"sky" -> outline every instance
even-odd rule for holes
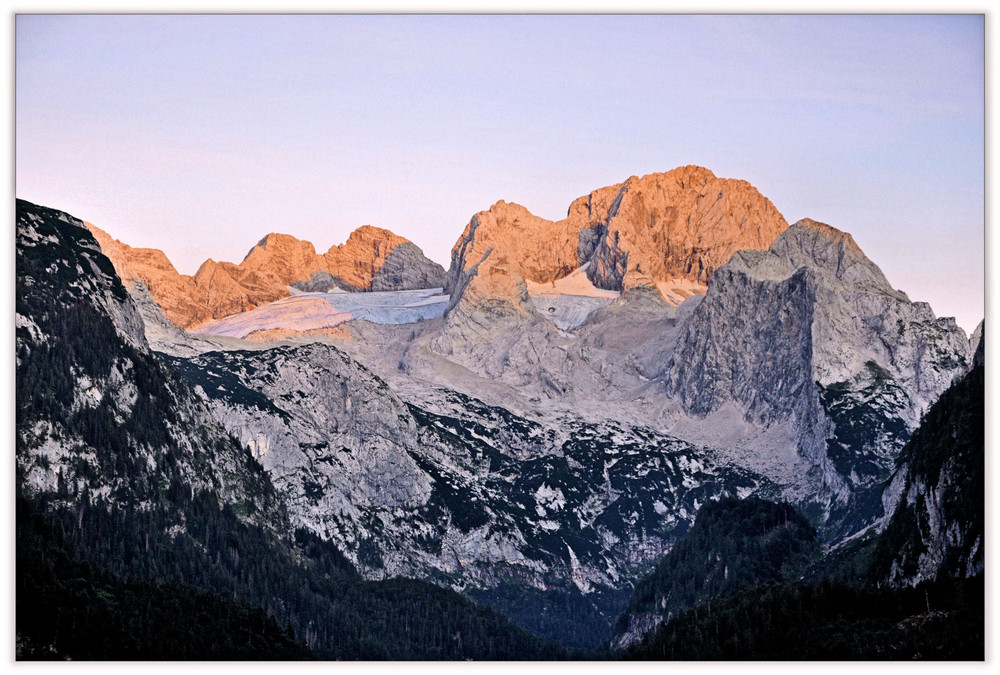
[[[447,268],[451,248],[472,216],[501,199],[519,203],[545,219],[562,219],[572,199],[627,178],[696,163],[723,177],[748,180],[792,223],[807,216],[849,232],[895,286],[971,332],[984,314],[984,20],[982,16],[766,15],[542,16],[206,16],[16,16],[15,195],[92,222],[131,246],[161,248],[181,273],[193,274],[204,259],[239,261],[268,232],[284,232],[312,242],[321,253],[364,223],[386,228],[410,239]]]

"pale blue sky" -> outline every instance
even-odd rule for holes
[[[984,20],[979,16],[95,16],[18,16],[16,22],[16,194],[95,223],[126,243],[163,249],[181,272],[191,274],[204,258],[239,261],[261,236],[275,230],[311,240],[322,252],[365,223],[393,229],[447,267],[451,247],[472,215],[500,199],[521,203],[540,216],[561,219],[573,198],[629,177],[697,163],[722,176],[749,180],[792,222],[808,216],[850,232],[895,286],[971,330],[983,315],[984,165]]]

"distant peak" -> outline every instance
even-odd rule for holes
[[[640,177],[635,175],[628,178],[623,184],[630,185],[637,183],[643,183],[656,180],[669,179],[677,181],[704,183],[717,178],[713,171],[698,165],[684,165],[665,172],[656,172],[644,175]]]
[[[113,239],[107,232],[92,223],[84,221],[84,224],[88,229],[96,238],[103,237],[109,240]]]
[[[302,241],[292,235],[273,232],[264,236],[257,244],[258,247],[264,247],[280,245],[289,243],[294,244],[302,243]]]
[[[530,211],[525,207],[515,202],[508,202],[504,200],[499,200],[491,206],[488,212],[495,215],[502,215],[511,214],[515,215],[530,214]]]
[[[803,218],[796,222],[792,227],[802,229],[814,234],[818,237],[835,244],[843,245],[845,249],[861,257],[865,257],[863,252],[849,233],[838,229],[825,223],[814,220],[810,218]]]
[[[257,250],[272,251],[279,249],[283,249],[297,248],[305,246],[312,250],[313,248],[311,243],[303,241],[291,235],[273,232],[266,235],[254,246],[247,252],[242,262],[246,262]]]
[[[397,240],[404,239],[390,230],[368,224],[365,224],[352,231],[348,237],[348,241],[362,239],[395,239]]]
[[[717,178],[713,171],[700,165],[687,165],[678,167],[666,173],[680,177],[696,177],[708,179],[713,179]]]
[[[833,237],[840,234],[845,234],[841,230],[822,222],[809,218],[803,218],[792,225],[807,229]]]
[[[209,273],[215,269],[219,264],[212,258],[208,258],[200,265],[194,276],[199,277],[206,273]]]

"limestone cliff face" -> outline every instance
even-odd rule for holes
[[[132,288],[137,281],[142,283],[170,321],[179,327],[192,328],[211,320],[250,310],[288,296],[290,285],[307,290],[326,290],[332,286],[353,291],[382,290],[403,290],[443,286],[445,275],[443,268],[425,257],[417,246],[387,230],[366,225],[352,233],[346,242],[320,255],[310,243],[285,234],[271,233],[259,241],[239,264],[206,260],[193,277],[179,274],[162,252],[154,249],[135,249],[115,240],[95,226],[87,224],[127,287]]]
[[[602,188],[572,202],[565,219],[554,222],[533,215],[524,207],[502,201],[473,217],[453,249],[448,288],[454,293],[461,278],[492,249],[517,266],[524,279],[545,284],[563,278],[589,261],[587,275],[598,288],[622,291],[633,286],[682,279],[706,284],[713,273],[738,250],[767,248],[788,225],[771,202],[745,181],[717,178],[710,170],[688,165],[668,172],[630,178],[623,183]]]
[[[219,316],[225,316],[250,309],[254,306],[254,301],[250,296],[249,292],[234,279],[225,265],[208,258],[201,266],[193,277],[209,313],[209,319]],[[188,328],[204,321],[190,322],[186,325],[183,321],[177,324]],[[163,294],[159,289],[154,299]]]
[[[375,271],[371,281],[370,290],[377,291],[407,290],[429,288],[443,288],[446,282],[446,273],[443,267],[425,257],[420,248],[411,242],[404,241],[393,248],[385,258],[380,268]]]
[[[393,248],[408,241],[387,230],[366,225],[354,231],[343,245],[331,247],[323,257],[322,269],[341,281],[341,285],[347,290],[368,290],[375,275],[384,264]]]
[[[565,219],[555,222],[539,218],[521,206],[500,201],[489,210],[476,215],[453,248],[449,289],[469,266],[477,263],[489,248],[501,251],[519,266],[524,278],[540,284],[563,278],[590,260],[588,275],[599,288],[624,291],[626,273],[633,271],[659,282],[680,278],[707,283],[713,272],[738,250],[767,248],[788,225],[775,206],[746,181],[717,178],[710,170],[688,165],[668,172],[630,178],[622,184],[602,188],[572,202]]]
[[[263,288],[285,285],[307,279],[319,264],[314,246],[310,243],[285,234],[271,233],[262,238],[248,253],[242,262],[237,266],[233,266],[239,279],[249,286],[259,286]]]
[[[905,294],[892,288],[878,267],[865,257],[850,235],[809,219],[797,222],[779,237],[768,251],[741,251],[714,274],[706,295],[679,336],[665,377],[666,389],[690,415],[703,416],[734,403],[748,421],[763,427],[791,420],[796,431],[799,453],[815,464],[832,502],[842,502],[886,479],[901,448],[929,404],[966,368],[970,357],[968,340],[952,318],[936,318],[927,303],[912,303]]]
[[[688,527],[700,503],[722,495],[749,494],[760,487],[757,476],[718,464],[704,450],[642,427],[633,427],[613,421],[593,425],[571,417],[530,419],[438,385],[418,403],[401,398],[385,381],[341,350],[329,345],[311,344],[261,350],[213,351],[191,358],[170,359],[227,431],[253,453],[286,500],[292,525],[306,527],[335,542],[366,577],[419,576],[460,588],[497,586],[515,581],[537,588],[591,589],[623,585]]]
[[[259,352],[244,351],[206,354],[188,361],[174,361],[187,374],[198,373],[198,383],[217,419],[249,449],[282,488],[303,481],[323,487],[324,499],[309,499],[307,493],[292,501],[291,517],[314,527],[337,516],[358,516],[359,510],[376,502],[381,506],[415,508],[428,500],[430,480],[419,470],[410,455],[416,446],[416,426],[403,403],[393,396],[382,381],[334,347],[319,343],[296,348],[285,347]]]
[[[788,225],[771,202],[746,181],[718,178],[709,170],[695,166],[685,166],[669,172],[629,178],[620,188],[599,231],[600,236],[594,255],[592,279],[597,287],[626,290],[629,272],[638,271],[658,282],[678,278],[707,283],[716,269],[725,264],[736,251],[747,249],[766,249]]]
[[[585,267],[586,276],[597,288],[623,292],[642,288],[657,294],[683,280],[696,292],[736,250],[768,247],[788,225],[775,207],[747,182],[717,178],[707,169],[689,166],[604,187],[572,202],[565,219],[555,222],[534,216],[525,207],[501,201],[474,216],[453,248],[447,286],[451,299],[441,335],[433,345],[436,350],[480,371],[486,355],[477,345],[496,341],[508,331],[525,332],[539,317],[525,288],[525,281],[548,285]],[[667,302],[674,305],[691,292],[669,293]]]
[[[520,338],[552,329],[536,311],[528,292],[520,262],[524,258],[530,274],[538,272],[540,257],[552,264],[561,264],[558,260],[570,260],[566,256],[567,247],[536,248],[526,257],[523,253],[539,233],[541,219],[535,219],[522,207],[499,202],[488,211],[475,215],[454,249],[448,283],[451,296],[441,333],[432,340],[432,349],[467,367],[494,378],[501,378],[512,361],[509,352]],[[519,368],[537,368],[538,355],[535,351],[513,348],[521,357],[513,359]]]
[[[581,265],[578,253],[580,225],[570,218],[555,222],[535,216],[518,204],[499,201],[488,210],[475,215],[453,248],[451,268],[449,272],[449,288],[453,287],[460,276],[471,267],[477,265],[492,250],[518,267],[519,273],[534,282],[547,283],[566,276]]]

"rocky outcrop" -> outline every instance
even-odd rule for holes
[[[509,323],[517,324],[533,315],[534,311],[517,256],[511,255],[504,241],[521,239],[518,234],[509,232],[498,224],[508,212],[506,204],[498,203],[492,210],[474,216],[465,234],[453,251],[448,288],[450,299],[446,312],[450,326],[488,332],[505,329]],[[520,206],[513,209],[517,213]]]
[[[983,319],[977,326],[970,337],[970,349],[974,356],[974,366],[977,361],[981,363],[984,355],[983,341],[984,321]]]
[[[272,472],[279,487],[291,481],[310,480],[317,483],[325,498],[297,501],[293,512],[313,528],[335,516],[358,515],[360,508],[375,503],[387,507],[415,507],[427,501],[430,483],[408,454],[416,448],[416,426],[405,407],[378,378],[331,345],[313,344],[300,347],[284,347],[258,352],[232,352],[204,355],[188,361],[175,361],[185,373],[199,372],[198,382],[216,416],[230,432],[244,443],[265,468]]]
[[[746,181],[718,178],[709,170],[695,166],[685,166],[669,172],[629,178],[621,186],[604,220],[604,200],[597,199],[598,207],[585,210],[589,219],[597,219],[599,239],[594,254],[592,279],[597,287],[623,290],[641,281],[642,275],[657,282],[681,278],[706,284],[718,268],[727,262],[735,251],[747,249],[766,249],[788,225],[771,202]],[[630,282],[629,272],[639,272],[635,282]]]
[[[343,290],[334,277],[324,270],[318,270],[312,274],[308,280],[302,281],[297,281],[290,284],[291,287],[305,293],[320,293],[333,292],[337,290]]]
[[[316,265],[316,252],[312,244],[289,235],[272,233],[262,238],[248,253],[244,259],[238,266],[238,277],[245,278],[248,284],[257,283],[264,285],[288,284],[305,278],[308,270]]]
[[[450,298],[441,332],[432,340],[431,349],[488,377],[503,377],[504,365],[511,362],[510,350],[523,351],[511,343],[521,343],[527,334],[544,333],[553,328],[536,312],[521,271],[520,256],[512,255],[511,249],[519,246],[531,248],[545,222],[530,215],[523,207],[498,202],[490,210],[474,215],[462,237],[453,249],[447,288]],[[537,273],[537,256],[542,255],[551,263],[560,259],[560,252],[552,249],[532,249],[534,260],[527,260],[528,268]],[[534,367],[539,356],[528,350],[525,359],[513,359],[519,366]],[[515,225],[513,229],[507,227],[508,222]]]
[[[84,223],[97,241],[103,254],[111,261],[118,275],[127,288],[131,289],[136,282],[141,282],[147,289],[157,289],[154,297],[168,319],[176,325],[191,325],[210,319],[214,315],[204,286],[198,284],[196,278],[179,274],[163,253],[157,249],[133,248],[111,237],[107,233],[90,223]]]
[[[501,202],[473,217],[453,249],[447,289],[454,295],[466,284],[462,281],[490,254],[503,258],[507,267],[534,283],[548,283],[563,278],[589,262],[587,275],[598,288],[620,291],[639,285],[653,286],[657,283],[685,279],[704,284],[719,267],[737,250],[768,247],[788,225],[772,203],[745,181],[721,179],[705,168],[689,166],[662,173],[630,178],[622,184],[602,188],[572,202],[565,219],[555,222],[536,217],[520,205]]]
[[[344,244],[334,246],[324,254],[317,254],[312,244],[286,234],[272,233],[262,238],[239,264],[206,260],[193,277],[179,274],[162,252],[154,249],[135,249],[117,241],[95,226],[87,224],[127,287],[131,289],[137,281],[142,283],[170,321],[184,329],[199,326],[208,321],[251,310],[288,296],[290,286],[306,291],[326,291],[332,288],[353,291],[435,288],[443,285],[445,274],[442,267],[426,258],[417,246],[387,230],[366,225],[355,230]]]
[[[314,344],[256,351],[219,351],[169,360],[196,388],[220,423],[252,452],[286,497],[292,521],[335,542],[367,577],[410,575],[437,579],[446,585],[491,587],[514,580],[535,588],[573,588],[581,593],[625,583],[634,567],[646,565],[685,529],[704,500],[721,495],[749,494],[761,486],[754,474],[716,464],[703,450],[645,428],[613,422],[591,424],[570,418],[540,422],[438,386],[418,404],[404,401],[380,378],[335,346]]]
[[[331,248],[323,256],[322,268],[331,274],[345,290],[404,290],[439,287],[444,274],[444,268],[424,257],[420,249],[407,240],[387,230],[367,225],[353,231],[345,243]],[[408,261],[416,266],[410,273],[404,274],[401,268]],[[380,277],[379,273],[386,264],[391,264],[390,269]],[[394,256],[395,251],[400,245],[409,245]],[[430,286],[415,285],[426,281]],[[378,287],[373,284],[379,275]],[[394,284],[398,279],[399,285]]]
[[[250,293],[234,279],[225,265],[208,258],[199,268],[193,278],[198,288],[199,293],[203,294],[204,300],[211,317],[227,316],[252,309],[256,304]],[[177,324],[184,327],[189,327],[194,324],[200,325],[203,321],[183,323]],[[150,287],[150,293],[159,286]]]
[[[522,206],[500,200],[489,209],[474,216],[453,248],[447,288],[453,293],[460,285],[460,281],[473,268],[477,266],[493,251],[526,278],[539,283],[546,283],[567,276],[582,264],[578,253],[581,224],[574,217],[555,222],[535,216]]]
[[[405,241],[392,248],[379,269],[373,275],[370,286],[371,291],[388,291],[433,288],[443,288],[446,282],[446,273],[443,267],[427,258],[413,242]]]
[[[540,316],[525,290],[525,284],[551,284],[583,270],[595,288],[621,292],[646,288],[675,306],[693,293],[700,293],[716,269],[737,250],[768,247],[788,225],[773,205],[746,182],[718,178],[707,169],[690,166],[663,173],[631,178],[621,184],[599,189],[572,202],[565,219],[555,222],[536,217],[521,206],[501,201],[474,216],[453,248],[447,286],[451,299],[441,337],[433,345],[443,354],[474,364],[482,361],[476,345],[495,340],[508,331],[523,331]]]
[[[665,380],[667,394],[676,397],[686,412],[701,418],[732,403],[753,426],[764,427],[790,421],[795,431],[798,452],[817,467],[830,500],[845,502],[861,488],[881,484],[891,470],[901,446],[927,407],[968,365],[968,340],[951,318],[936,319],[927,303],[911,303],[905,294],[892,288],[878,268],[864,256],[850,235],[813,220],[802,220],[781,234],[768,251],[742,251],[716,272],[705,296],[678,339]]]

